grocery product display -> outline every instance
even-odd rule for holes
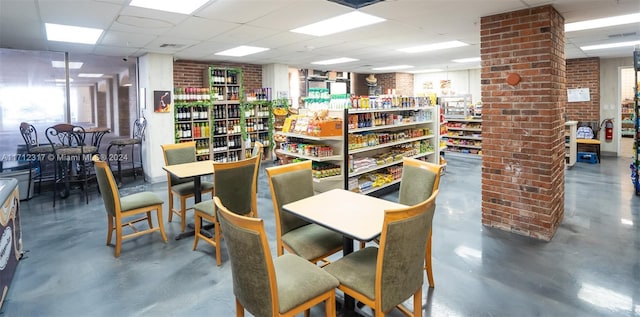
[[[478,155],[482,154],[482,134],[481,104],[473,105],[471,101],[471,95],[463,95],[459,96],[452,96],[440,97],[440,104],[443,114],[441,133],[441,147],[447,152],[466,153],[464,154]]]
[[[212,133],[212,129],[209,110],[213,103],[208,87],[176,87],[174,90],[174,101],[175,107],[174,112],[175,116],[174,121],[175,139],[176,143],[181,142],[196,141],[196,154],[197,160],[206,160],[210,159],[210,141]]]

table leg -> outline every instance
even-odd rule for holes
[[[194,187],[194,204],[200,203],[202,198],[201,191],[201,180],[199,176],[195,177],[193,177]],[[195,235],[195,231],[193,226],[189,225],[187,227],[191,229],[182,233],[177,235],[174,240],[179,240],[183,238],[193,236]]]

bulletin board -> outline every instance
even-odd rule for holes
[[[586,102],[590,101],[590,93],[589,88],[576,88],[574,89],[568,89],[567,92],[567,101],[570,102]]]

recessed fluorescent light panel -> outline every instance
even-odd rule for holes
[[[576,31],[606,27],[640,22],[640,13],[636,13],[632,14],[605,18],[584,21],[569,23],[565,24],[565,32],[569,32]]]
[[[339,58],[325,60],[313,62],[310,64],[324,65],[328,65],[344,63],[356,61],[358,61],[358,59],[349,58],[343,57]]]
[[[89,78],[99,78],[103,76],[103,74],[89,73],[80,73],[79,72],[78,77]]]
[[[626,42],[623,42],[604,44],[597,45],[583,46],[579,48],[584,51],[593,50],[606,49],[613,48],[626,47],[631,46],[640,45],[640,41],[630,41]]]
[[[382,67],[372,68],[372,70],[398,70],[412,68],[415,66],[407,65],[393,65],[395,66],[390,66]]]
[[[451,60],[454,62],[459,63],[463,63],[480,62],[481,60],[481,58],[479,57],[472,57],[474,58],[469,58],[457,59]]]
[[[444,70],[442,69],[423,69],[421,70],[409,71],[409,73],[419,74],[420,73],[427,73],[440,72]]]
[[[440,50],[444,49],[460,47],[464,46],[468,46],[469,44],[459,41],[447,41],[449,42],[444,42],[431,44],[412,47],[400,49],[398,51],[409,53],[416,53],[430,51]]]
[[[83,62],[69,62],[69,69],[79,69],[83,66]],[[52,67],[57,68],[65,68],[65,62],[63,61],[51,61],[52,65]]]
[[[210,0],[182,0],[178,1],[174,0],[131,0],[130,6],[140,7],[162,11],[184,14],[190,14],[202,6]]]
[[[338,16],[291,30],[291,32],[299,33],[317,36],[322,36],[341,32],[385,21],[385,19],[357,11],[354,11],[349,13]]]
[[[49,23],[45,23],[46,34],[49,41],[55,41],[86,44],[95,44],[101,35],[103,31],[102,29],[89,28],[56,24]]]
[[[269,50],[268,48],[257,47],[249,46],[239,46],[234,48],[223,51],[214,54],[217,55],[230,56],[239,57],[257,53]]]

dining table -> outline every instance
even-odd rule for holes
[[[354,240],[366,242],[371,241],[380,235],[383,227],[385,210],[404,208],[408,206],[379,198],[342,189],[333,189],[325,192],[283,205],[283,209],[303,219],[343,234],[343,256],[350,254],[354,249]],[[343,316],[357,316],[355,309],[355,302],[352,297],[345,295],[343,310]]]
[[[202,201],[202,197],[200,188],[201,186],[201,177],[204,176],[213,174],[213,161],[209,160],[205,160],[203,161],[198,161],[186,163],[163,166],[163,169],[173,175],[180,178],[192,178],[194,183],[194,204]],[[195,229],[192,223],[188,226],[190,230],[180,234],[175,237],[175,240],[179,240],[185,237],[192,236],[195,234]]]

